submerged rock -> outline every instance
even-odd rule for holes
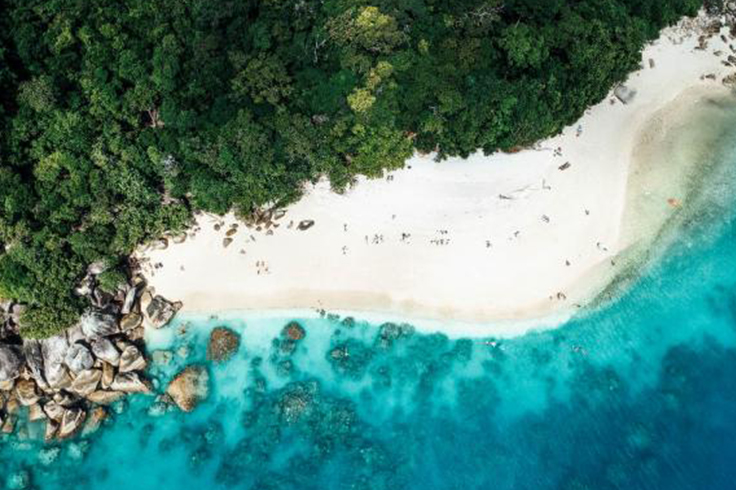
[[[216,327],[211,331],[207,352],[207,359],[214,362],[223,362],[229,360],[239,348],[240,342],[240,335],[226,327]]]
[[[81,428],[86,416],[86,411],[80,408],[70,408],[65,410],[61,422],[58,433],[58,437],[61,439],[67,438],[73,436]]]
[[[92,434],[96,432],[101,426],[103,422],[107,419],[108,415],[107,410],[102,407],[98,406],[90,410],[89,414],[82,430],[82,435],[87,436]]]
[[[21,351],[17,347],[4,344],[0,344],[0,382],[8,381],[12,381],[20,376],[20,371],[23,365],[23,357]]]
[[[209,374],[205,366],[193,365],[187,367],[176,375],[169,385],[166,392],[173,400],[180,409],[186,412],[191,412],[202,401],[209,395]]]
[[[287,324],[282,331],[282,335],[287,338],[294,341],[298,341],[304,338],[306,334],[305,330],[297,321],[292,321]]]

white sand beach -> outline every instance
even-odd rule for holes
[[[184,302],[184,312],[216,312],[224,310],[324,310],[405,319],[456,334],[513,335],[539,325],[553,325],[568,318],[605,288],[626,261],[620,256],[634,245],[645,248],[671,214],[687,204],[688,160],[641,169],[643,155],[650,155],[663,135],[705,97],[726,92],[721,79],[736,70],[722,63],[733,50],[716,35],[709,39],[706,49],[697,49],[700,19],[664,31],[660,39],[645,49],[641,70],[631,75],[625,86],[637,93],[627,105],[618,101],[613,93],[560,135],[516,154],[474,155],[466,160],[455,158],[436,163],[431,156],[414,156],[404,168],[378,180],[361,180],[342,196],[331,192],[327,181],[308,187],[302,200],[288,208],[276,227],[256,229],[240,223],[227,248],[222,243],[236,218],[199,215],[195,234],[184,242],[142,252],[143,270],[158,294]],[[303,232],[296,227],[303,220],[314,220],[314,225]]]

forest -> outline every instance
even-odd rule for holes
[[[243,217],[263,208],[282,206],[298,198],[304,183],[326,175],[338,193],[360,175],[379,178],[386,169],[399,168],[414,151],[433,152],[441,158],[525,147],[570,125],[640,64],[642,47],[664,27],[698,11],[703,0],[109,0],[100,3],[78,0],[0,0],[0,298],[25,303],[21,333],[28,337],[47,337],[73,324],[88,305],[73,291],[91,263],[105,264],[100,286],[112,292],[126,277],[127,259],[137,245],[188,225],[197,210],[223,214],[231,209]]]

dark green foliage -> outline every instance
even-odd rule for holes
[[[233,208],[244,215],[261,206],[286,203],[298,197],[301,183],[326,174],[338,191],[351,183],[357,174],[378,177],[387,169],[399,168],[414,149],[464,156],[480,148],[487,152],[528,144],[562,130],[639,63],[641,46],[662,27],[696,11],[699,0],[452,0],[325,0],[321,1],[111,0],[103,3],[66,0],[5,0],[0,21],[0,296],[28,303],[27,334],[48,334],[68,325],[85,305],[71,291],[93,260],[120,265],[137,244],[188,224],[194,209],[223,213]],[[123,279],[118,271],[103,276],[103,287],[111,291]]]

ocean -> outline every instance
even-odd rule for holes
[[[114,417],[91,439],[49,444],[39,443],[32,433],[0,438],[0,483],[12,488],[95,489],[406,489],[715,490],[736,488],[736,201],[732,188],[736,157],[736,144],[724,144],[716,156],[720,163],[705,183],[694,212],[682,216],[654,254],[611,294],[563,325],[513,338],[458,338],[418,332],[408,323],[371,324],[352,317],[301,318],[251,315],[245,311],[183,316],[148,340],[148,351],[169,350],[171,362],[153,364],[150,373],[161,389],[184,364],[204,363],[211,374],[210,397],[191,414],[165,410],[152,396],[136,396],[114,406]],[[223,364],[210,364],[205,360],[208,335],[215,326],[226,326],[240,333],[242,342],[235,356]],[[282,329],[296,321],[306,332],[302,340],[289,340]]]

